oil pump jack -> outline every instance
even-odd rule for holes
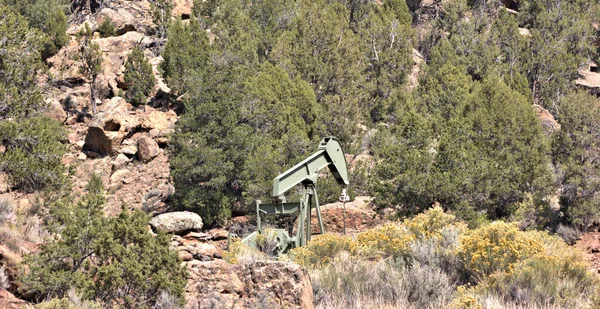
[[[315,208],[318,223],[321,234],[325,233],[317,193],[317,180],[321,170],[328,167],[337,182],[343,189],[340,198],[344,202],[348,200],[346,188],[349,184],[347,165],[343,150],[338,139],[334,137],[325,137],[321,141],[316,152],[301,162],[274,178],[272,196],[276,202],[272,203],[263,203],[259,200],[256,201],[257,223],[257,230],[244,238],[242,242],[251,247],[257,247],[257,237],[264,232],[261,224],[262,220],[261,215],[272,214],[285,215],[298,213],[296,234],[292,236],[284,229],[274,229],[269,232],[274,233],[278,244],[278,252],[283,253],[295,247],[304,246],[311,238],[311,209]],[[297,202],[286,202],[284,194],[299,184],[303,187],[301,200]]]

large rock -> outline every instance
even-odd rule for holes
[[[116,153],[125,137],[135,130],[140,125],[137,117],[128,113],[132,106],[126,103],[125,100],[119,97],[113,97],[107,105],[102,107],[104,111],[96,114],[90,123],[85,142],[84,149],[94,151],[103,155]],[[110,146],[107,145],[110,141]]]
[[[180,18],[185,19],[189,18],[192,14],[193,2],[195,1],[191,0],[174,0],[174,6],[171,12],[173,17],[182,17]]]
[[[174,212],[162,214],[155,217],[150,220],[150,224],[154,229],[165,231],[165,232],[179,234],[191,230],[199,230],[203,227],[203,223],[201,217],[197,214],[192,212],[184,211],[182,212]]]
[[[248,264],[231,265],[222,260],[206,261],[191,260],[187,265],[190,277],[186,289],[186,298],[190,307],[205,308],[255,308],[259,307],[278,308],[295,308],[308,309],[313,308],[313,293],[310,279],[306,271],[297,265],[278,261],[258,261]]]
[[[155,158],[160,153],[160,149],[157,143],[151,138],[147,136],[141,136],[138,140],[137,146],[138,150],[137,154],[140,161],[144,162],[148,162]]]
[[[135,18],[131,12],[122,8],[117,9],[107,8],[103,8],[98,14],[96,26],[101,25],[104,21],[109,20],[114,26],[118,35],[121,35],[129,31],[136,31],[136,22]]]
[[[105,156],[110,155],[113,151],[111,140],[109,138],[101,128],[95,127],[89,127],[87,134],[85,138],[85,143],[83,147],[83,151],[90,151],[95,152],[101,155],[101,156]]]

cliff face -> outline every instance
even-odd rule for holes
[[[170,96],[170,90],[157,70],[162,60],[157,52],[162,40],[156,36],[157,26],[154,22],[151,1],[118,1],[105,1],[91,13],[80,13],[69,26],[70,43],[46,61],[50,67],[49,75],[52,81],[46,95],[52,107],[50,113],[56,119],[64,122],[68,129],[69,151],[62,160],[71,172],[74,192],[81,192],[94,172],[102,177],[108,196],[108,202],[105,209],[108,214],[116,214],[123,203],[134,209],[144,208],[147,212],[164,211],[168,200],[174,191],[169,172],[169,160],[165,150],[169,144],[169,136],[178,117],[172,106],[165,106],[163,98]],[[146,105],[135,107],[121,97],[128,87],[124,80],[125,62],[134,47],[140,47],[151,64],[156,83]],[[113,36],[101,38],[98,32],[94,32],[92,41],[100,47],[102,58],[101,71],[96,80],[96,102],[99,111],[94,115],[89,114],[91,80],[82,74],[81,65],[77,58],[81,45],[77,35],[87,24],[94,31],[108,19],[115,28]],[[188,0],[174,1],[173,17],[190,18],[193,1]]]

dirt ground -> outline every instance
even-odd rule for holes
[[[588,255],[591,263],[594,270],[600,272],[600,232],[597,231],[593,232],[588,232],[581,235],[581,239],[576,243],[576,246],[584,250]]]

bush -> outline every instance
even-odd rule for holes
[[[304,246],[292,249],[289,254],[292,259],[297,263],[301,265],[314,267],[328,264],[338,253],[346,251],[352,253],[356,251],[356,244],[354,240],[347,236],[342,236],[331,234],[324,234],[315,237]]]
[[[102,38],[105,38],[116,35],[116,29],[111,19],[107,18],[98,26],[97,30]]]
[[[14,210],[14,205],[10,200],[1,198],[0,201],[0,226],[8,222],[9,222],[13,221],[15,217]]]
[[[139,210],[133,213],[123,210],[118,217],[110,218],[103,217],[103,205],[105,201],[103,194],[102,180],[94,174],[87,187],[88,193],[75,204],[68,198],[55,202],[50,208],[48,220],[49,226],[57,235],[54,240],[43,244],[37,254],[25,257],[24,262],[28,267],[28,271],[24,272],[21,279],[24,293],[30,297],[39,300],[51,297],[63,298],[72,286],[84,300],[95,300],[101,302],[103,306],[116,306],[124,308],[149,308],[153,306],[162,292],[166,291],[182,300],[187,277],[185,269],[181,267],[177,254],[169,249],[170,237],[164,234],[153,236],[147,231],[148,217]]]
[[[510,304],[543,306],[554,305],[564,308],[590,308],[595,298],[600,291],[598,288],[599,280],[589,272],[589,265],[585,263],[559,259],[552,257],[536,257],[516,264],[513,271],[508,273],[500,273],[490,276],[482,286],[480,290],[500,296],[501,299]]]
[[[556,231],[556,232],[567,244],[571,245],[575,244],[577,240],[579,240],[581,236],[581,232],[575,227],[568,226],[561,224],[560,223]]]
[[[544,252],[544,248],[541,242],[528,233],[519,231],[516,225],[498,221],[469,232],[463,236],[457,253],[463,268],[473,282],[480,282],[484,281],[486,277],[497,271],[506,271],[511,272],[515,264],[528,258]]]
[[[352,309],[365,308],[406,307],[405,299],[406,295],[400,283],[402,278],[399,270],[385,261],[370,261],[353,257],[347,252],[341,252],[332,258],[329,264],[323,268],[311,270],[311,276],[315,298],[316,308],[341,308]]]
[[[411,241],[415,239],[415,235],[409,232],[405,226],[397,224],[390,224],[368,230],[357,235],[357,240],[361,253],[368,255],[402,257],[406,257],[409,249],[408,246]]]
[[[125,99],[131,104],[136,105],[145,104],[148,96],[152,91],[155,83],[155,79],[152,68],[142,49],[136,46],[131,52],[125,64],[125,70],[124,75],[125,83],[130,85],[125,94]]]
[[[268,255],[256,249],[250,247],[241,242],[241,241],[238,237],[231,242],[227,251],[223,253],[223,259],[229,263],[234,264],[250,264],[260,260],[265,260],[270,259]]]
[[[32,191],[44,189],[56,190],[65,184],[64,167],[61,160],[66,149],[62,142],[65,136],[64,130],[60,123],[45,116],[26,118],[17,121],[6,121],[0,122],[0,141],[6,148],[6,152],[0,154],[0,169],[8,173],[9,183],[13,186],[26,191]]]

